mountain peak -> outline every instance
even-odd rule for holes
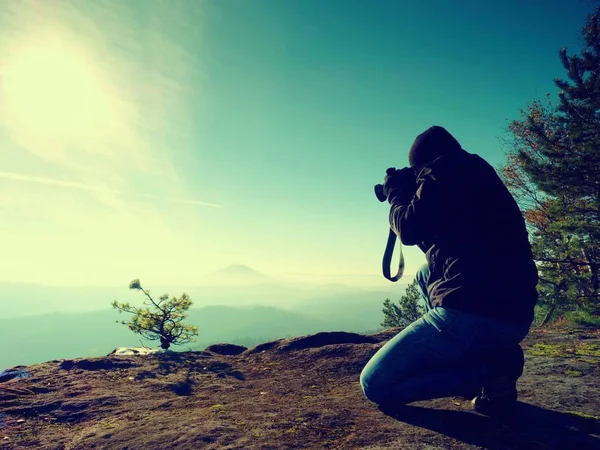
[[[237,284],[241,283],[245,284],[250,283],[263,283],[269,280],[269,277],[257,271],[246,265],[240,264],[233,264],[211,273],[208,278],[211,282],[233,284]]]
[[[265,276],[248,266],[243,264],[232,264],[217,272],[223,273],[236,274],[247,274],[252,275]]]

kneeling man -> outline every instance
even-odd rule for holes
[[[360,377],[362,389],[368,399],[385,408],[394,408],[413,401],[454,396],[472,398],[475,410],[490,415],[503,415],[511,412],[517,401],[516,382],[523,372],[524,356],[519,344],[529,331],[538,297],[536,288],[538,277],[524,220],[517,204],[493,168],[480,156],[466,152],[451,134],[442,127],[435,126],[418,135],[409,152],[410,175],[407,182],[406,169],[385,178],[384,191],[391,206],[389,218],[391,227],[404,245],[416,245],[426,254],[427,264],[417,273],[417,281],[422,290],[425,314],[386,343],[365,366]]]

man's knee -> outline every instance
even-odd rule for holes
[[[402,380],[396,378],[392,383],[384,377],[378,376],[373,371],[363,370],[360,376],[360,383],[363,393],[368,400],[378,405],[385,405],[391,402],[397,405],[404,403],[401,391]]]
[[[377,404],[381,403],[385,395],[385,387],[378,379],[374,374],[374,372],[369,370],[366,368],[361,372],[360,379],[360,383],[363,393],[368,400]]]
[[[402,380],[397,380],[392,384],[379,377],[373,376],[373,372],[366,374],[364,370],[360,378],[360,383],[364,394],[367,399],[379,406],[393,405],[398,406],[408,403],[409,393],[403,391],[402,386]]]

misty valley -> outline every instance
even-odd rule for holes
[[[397,285],[388,290],[350,287],[342,285],[304,286],[280,283],[252,283],[247,279],[245,284],[196,286],[192,288],[170,287],[148,288],[154,294],[168,293],[176,297],[187,291],[194,302],[184,323],[198,326],[198,335],[192,343],[171,347],[174,351],[201,350],[214,343],[231,343],[249,347],[272,340],[326,331],[374,332],[382,329],[382,303],[385,298],[397,299],[404,291],[404,285]],[[142,345],[157,348],[157,342],[144,340],[116,320],[127,320],[129,315],[110,309],[110,302],[114,298],[142,306],[143,296],[126,288],[50,287],[32,285],[2,284],[0,288],[0,298],[11,299],[11,309],[5,309],[0,317],[0,369],[21,365],[35,364],[50,360],[82,357],[103,356],[120,346],[138,347]]]

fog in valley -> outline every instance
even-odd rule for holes
[[[191,296],[193,304],[185,323],[198,326],[198,336],[194,342],[173,349],[178,350],[200,350],[213,343],[226,342],[249,346],[275,339],[324,331],[372,332],[381,329],[383,301],[387,298],[398,299],[404,291],[405,284],[393,284],[378,276],[353,276],[325,279],[309,278],[300,274],[283,277],[272,277],[258,272],[244,265],[233,265],[198,278],[198,284],[191,286],[152,286],[151,281],[139,280],[154,299],[165,293],[178,297],[184,292]],[[115,321],[129,318],[129,314],[117,312],[109,305],[114,299],[141,307],[145,298],[142,292],[128,289],[128,281],[121,287],[48,286],[32,284],[0,283],[0,296],[5,306],[0,312],[0,369],[18,365],[26,365],[56,359],[104,355],[119,346],[157,346],[157,343],[144,340]]]

